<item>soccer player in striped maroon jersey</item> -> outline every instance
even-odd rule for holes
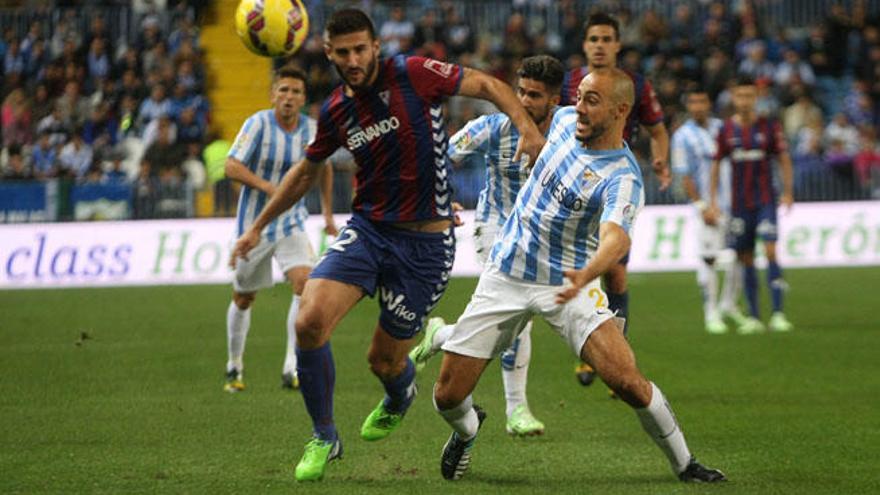
[[[305,403],[313,423],[314,438],[309,442],[294,474],[298,480],[321,480],[328,462],[341,456],[342,448],[333,418],[335,371],[329,340],[338,322],[362,297],[378,294],[380,314],[368,355],[371,370],[381,381],[387,394],[361,426],[361,437],[369,441],[382,439],[398,427],[415,395],[414,365],[407,355],[425,318],[444,293],[453,262],[455,247],[447,151],[448,145],[442,108],[445,98],[455,94],[486,99],[508,115],[522,136],[514,157],[536,159],[545,140],[509,85],[482,72],[432,59],[402,55],[380,60],[380,44],[371,20],[358,9],[341,9],[333,13],[325,27],[325,52],[344,82],[322,104],[315,141],[306,151],[306,158],[286,175],[277,192],[250,229],[237,241],[232,260],[246,255],[258,242],[260,228],[301,198],[315,178],[321,162],[343,145],[352,153],[357,164],[357,187],[351,219],[314,269],[305,286],[296,323],[298,374]]]
[[[771,296],[773,313],[769,321],[769,328],[774,331],[784,332],[794,329],[783,313],[783,292],[786,286],[776,255],[776,242],[778,238],[777,202],[789,209],[793,202],[792,189],[792,164],[780,124],[777,120],[758,116],[755,109],[757,98],[757,87],[751,78],[743,76],[739,78],[731,94],[735,111],[733,116],[725,120],[718,136],[717,151],[713,162],[710,187],[711,211],[717,216],[720,160],[727,158],[731,164],[731,219],[729,229],[730,245],[736,250],[738,259],[743,266],[743,280],[750,316],[737,330],[742,334],[760,333],[765,329],[759,315],[757,274],[754,264],[754,251],[757,238],[763,240],[767,263],[767,281]],[[773,181],[774,159],[779,163],[782,192],[778,193]]]

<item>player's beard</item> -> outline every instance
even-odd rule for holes
[[[586,122],[582,122],[582,120],[579,116],[578,122],[585,123],[589,126],[590,131],[589,134],[585,135],[578,134],[576,129],[575,135],[576,139],[584,144],[585,147],[589,148],[597,140],[604,135],[607,130],[608,126],[601,123],[592,122],[586,119]]]
[[[368,65],[365,71],[363,83],[358,85],[353,84],[347,76],[344,69],[340,65],[333,63],[338,73],[348,87],[349,86],[355,92],[361,91],[369,87],[378,66],[378,57],[374,56],[372,60]]]

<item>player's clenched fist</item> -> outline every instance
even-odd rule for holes
[[[260,233],[253,230],[248,230],[237,240],[232,252],[229,263],[229,267],[235,268],[237,260],[239,257],[247,261],[247,254],[260,243],[261,238]]]
[[[578,292],[590,282],[590,278],[586,270],[566,270],[562,272],[566,278],[573,284],[566,287],[557,294],[556,301],[558,304],[562,304],[566,303],[577,296]]]

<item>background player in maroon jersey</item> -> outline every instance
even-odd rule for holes
[[[711,213],[714,218],[718,215],[718,191],[720,160],[728,158],[731,164],[731,220],[729,228],[729,240],[743,266],[743,283],[751,316],[737,328],[740,334],[758,333],[765,329],[759,317],[757,276],[754,261],[755,242],[758,236],[763,241],[767,260],[767,281],[771,295],[773,311],[769,324],[770,330],[782,332],[792,330],[793,326],[783,314],[783,293],[785,285],[776,255],[776,244],[778,233],[776,205],[777,201],[788,209],[793,202],[792,187],[792,164],[779,121],[758,116],[755,109],[757,98],[757,88],[752,78],[740,77],[732,93],[735,114],[725,121],[719,133],[716,157],[713,161],[710,183]],[[778,195],[773,182],[773,158],[778,160],[781,169],[782,193]]]
[[[545,140],[508,85],[476,70],[421,57],[397,56],[380,60],[380,44],[370,19],[358,9],[336,10],[325,27],[325,52],[345,83],[333,91],[322,106],[316,139],[306,152],[306,158],[285,176],[276,194],[233,249],[233,260],[245,256],[259,241],[259,232],[270,220],[299,200],[316,178],[320,163],[342,145],[353,154],[358,167],[352,218],[316,266],[304,288],[300,310],[296,321],[298,370],[304,401],[313,422],[314,435],[296,469],[297,480],[321,480],[327,463],[341,455],[342,449],[333,418],[335,371],[329,340],[338,322],[365,295],[380,294],[380,316],[368,355],[370,366],[385,388],[386,396],[364,422],[360,434],[366,440],[380,440],[398,427],[415,394],[414,365],[407,355],[426,316],[444,293],[453,261],[455,247],[445,124],[441,105],[446,97],[455,94],[487,99],[508,115],[522,136],[515,157],[525,154],[536,160]]]
[[[632,80],[635,90],[635,103],[628,116],[624,132],[624,140],[631,144],[638,134],[640,125],[649,132],[652,158],[652,168],[660,183],[661,190],[666,189],[672,181],[668,164],[669,144],[669,135],[663,120],[664,116],[651,83],[642,74],[625,71]],[[573,69],[566,74],[562,89],[562,105],[572,105],[576,103],[577,88],[581,80],[594,69],[617,66],[617,55],[621,49],[618,20],[606,13],[599,12],[591,15],[586,22],[583,49],[587,62],[586,66]],[[609,306],[619,317],[626,318],[625,333],[628,326],[627,254],[611,269],[603,275],[603,284],[609,300]],[[595,376],[591,366],[581,362],[576,369],[576,374],[580,382],[586,386],[591,384]]]

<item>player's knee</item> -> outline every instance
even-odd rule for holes
[[[616,394],[626,403],[635,408],[642,408],[647,407],[650,402],[650,386],[646,379],[636,369],[618,375],[614,383],[609,385]]]
[[[325,333],[326,321],[321,311],[316,310],[305,307],[301,307],[298,313],[295,324],[298,346],[305,348],[313,348],[321,345],[320,339]]]
[[[441,411],[453,409],[463,402],[467,395],[462,395],[456,392],[452,386],[450,381],[446,380],[445,381],[441,375],[436,383],[433,390],[434,396],[434,401],[435,409]]]
[[[241,310],[245,310],[251,307],[255,299],[255,294],[251,293],[233,293],[233,301],[236,306]]]
[[[406,365],[406,361],[397,362],[394,357],[371,348],[368,357],[368,362],[372,373],[382,379],[391,379],[399,375],[403,370]]]

